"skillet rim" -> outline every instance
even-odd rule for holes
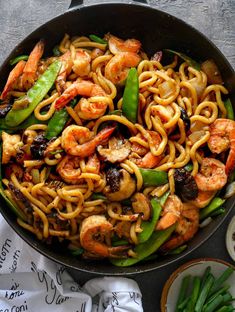
[[[29,234],[23,229],[18,226],[15,219],[11,213],[7,213],[7,210],[3,208],[3,198],[0,202],[0,211],[4,218],[11,227],[27,244],[46,257],[53,261],[72,269],[100,275],[111,275],[115,276],[122,275],[130,275],[143,273],[163,268],[179,260],[188,255],[199,247],[209,239],[219,228],[232,211],[235,201],[235,197],[233,201],[230,205],[227,203],[233,200],[227,200],[225,206],[230,206],[226,210],[226,214],[218,217],[213,221],[213,227],[210,233],[201,233],[204,234],[200,241],[195,244],[195,246],[187,248],[184,252],[176,256],[172,256],[169,258],[165,258],[159,262],[153,261],[144,264],[142,263],[129,267],[116,267],[110,264],[108,265],[109,271],[99,267],[95,267],[94,262],[92,262],[91,269],[88,261],[82,261],[82,265],[80,265],[80,261],[76,261],[81,267],[74,266],[71,262],[71,260],[68,256],[68,262],[55,258],[58,256],[58,252],[53,252],[44,244],[36,240],[34,236]],[[65,12],[49,20],[34,30],[21,41],[16,46],[8,55],[0,68],[0,73],[9,66],[9,60],[16,55],[18,49],[25,46],[25,43],[40,32],[45,31],[43,28],[48,27],[58,19],[64,19],[71,14],[87,9],[91,9],[95,10],[95,7],[112,6],[119,5],[128,7],[143,7],[148,10],[155,11],[166,18],[179,23],[184,27],[188,28],[190,32],[194,32],[205,40],[210,47],[220,56],[223,62],[232,75],[235,79],[235,73],[233,68],[223,53],[219,50],[215,44],[202,33],[191,25],[180,19],[166,12],[150,6],[150,5],[137,2],[133,3],[125,3],[117,1],[112,1],[112,2],[88,4],[86,5],[80,5],[70,8]]]

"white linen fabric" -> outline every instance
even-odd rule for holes
[[[82,288],[68,273],[65,267],[55,263],[41,255],[22,240],[10,227],[0,214],[0,312],[95,312],[143,312],[140,289],[134,280],[120,277],[111,277],[95,278],[88,281]]]

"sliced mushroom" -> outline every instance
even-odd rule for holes
[[[222,84],[223,82],[220,71],[219,71],[218,67],[214,61],[215,60],[209,59],[202,63],[201,68],[202,71],[206,73],[208,81],[211,84]]]
[[[142,214],[142,219],[145,220],[145,221],[150,219],[152,211],[152,208],[149,200],[144,194],[140,193],[136,193],[132,198],[132,206],[135,213],[139,213]]]
[[[109,184],[105,187],[104,192],[103,192],[110,201],[120,201],[129,198],[134,192],[136,188],[136,183],[135,181],[127,171],[123,169],[119,170],[120,176],[119,188],[117,191],[113,192],[112,193],[112,189]],[[109,183],[112,183],[110,180]]]
[[[109,140],[109,147],[107,148],[102,147],[104,146],[98,146],[98,148],[97,149],[99,154],[106,160],[112,163],[119,162],[121,162],[127,158],[131,151],[131,145],[128,141],[114,137]]]

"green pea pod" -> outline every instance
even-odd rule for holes
[[[45,136],[47,139],[52,139],[50,138],[56,137],[61,133],[65,125],[69,119],[70,117],[66,109],[66,107],[63,108],[55,111],[54,115],[52,117],[49,121],[48,126],[46,131]],[[70,106],[73,107],[76,105],[77,101],[75,99],[70,102]]]
[[[202,220],[209,216],[222,205],[225,201],[225,199],[222,199],[218,197],[215,197],[210,203],[209,205],[204,208],[200,210],[200,220]]]
[[[162,208],[157,198],[154,198],[150,201],[151,203],[153,214],[151,220],[152,221],[143,221],[141,225],[142,231],[142,232],[138,234],[138,239],[139,243],[143,243],[147,241],[149,239],[153,232],[155,228],[157,222],[160,216],[160,215]]]
[[[139,85],[138,76],[136,68],[131,68],[128,74],[126,81],[126,83],[123,96],[122,110],[125,117],[133,123],[136,123],[137,119],[138,108],[139,98]]]
[[[110,259],[111,263],[117,266],[121,267],[125,267],[130,266],[144,259],[152,254],[157,251],[162,244],[170,237],[173,232],[175,228],[175,225],[174,225],[164,230],[153,232],[153,233],[149,239],[145,242],[136,246],[133,251],[138,255],[134,258],[118,259]]]
[[[10,127],[6,125],[5,119],[0,119],[0,131],[3,130],[8,133],[14,133],[20,130],[25,129],[32,125],[37,124],[44,124],[48,122],[46,121],[38,120],[35,116],[34,114],[31,114],[24,122],[19,125],[15,127]]]
[[[51,88],[53,85],[56,78],[61,67],[61,63],[58,59],[57,61],[53,62],[48,68],[39,78],[35,83],[32,88],[29,89],[27,93],[27,97],[29,101],[29,105],[25,108],[15,110],[12,108],[8,113],[5,118],[7,127],[8,126],[13,127],[17,126],[21,123],[33,112],[36,107],[45,96]]]
[[[27,221],[27,218],[25,214],[20,208],[15,206],[8,198],[4,192],[3,186],[2,183],[2,166],[0,163],[0,194],[5,201],[7,205],[16,216],[25,221]],[[2,164],[2,145],[0,145],[0,158]]]
[[[107,197],[105,196],[101,193],[93,193],[91,197],[92,200],[100,200],[98,199],[106,200],[107,202]]]
[[[148,186],[159,186],[167,183],[168,181],[168,176],[166,172],[158,170],[152,169],[145,169],[139,168],[141,174],[143,178],[143,183],[145,187]]]
[[[225,100],[224,103],[225,107],[227,111],[227,118],[233,120],[234,120],[234,112],[232,104],[230,99],[229,98]]]
[[[180,246],[168,252],[167,255],[176,255],[180,254],[185,250],[187,249],[187,245],[183,245],[181,246]]]
[[[123,239],[124,240],[119,240],[112,242],[112,246],[116,247],[117,246],[129,245],[129,242],[128,241]]]
[[[187,164],[184,168],[185,170],[191,172],[193,169],[193,165],[191,163]]]
[[[89,36],[90,40],[91,40],[98,43],[103,44],[107,44],[107,41],[93,34],[92,34],[90,35]]]
[[[14,65],[20,61],[22,60],[26,60],[24,61],[28,60],[29,56],[27,55],[22,55],[15,57],[15,58],[10,60],[9,63],[10,65]]]
[[[158,199],[161,206],[162,207],[163,207],[167,199],[170,194],[170,191],[165,192],[159,199]]]
[[[169,49],[165,49],[163,50],[174,54],[175,54],[188,63],[188,65],[193,67],[197,70],[200,70],[201,67],[199,63],[189,57],[183,53],[179,52]]]

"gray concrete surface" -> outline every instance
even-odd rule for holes
[[[235,68],[235,0],[193,0],[189,1],[183,0],[149,0],[149,4],[178,17],[182,19],[195,27],[212,40],[230,61],[231,65]],[[69,6],[71,0],[0,0],[0,63],[4,62],[3,61],[16,44],[40,25],[54,17],[64,12]],[[148,312],[160,311],[159,305],[161,292],[163,285],[170,273],[174,271],[179,265],[190,259],[201,257],[213,257],[231,261],[226,251],[224,241],[225,233],[227,226],[229,220],[234,213],[232,212],[217,233],[196,251],[189,256],[165,269],[155,271],[132,277],[139,283],[143,296],[144,309]],[[72,271],[70,272],[76,279],[82,283],[95,275]],[[85,1],[85,5],[90,5],[88,4],[99,1]]]

